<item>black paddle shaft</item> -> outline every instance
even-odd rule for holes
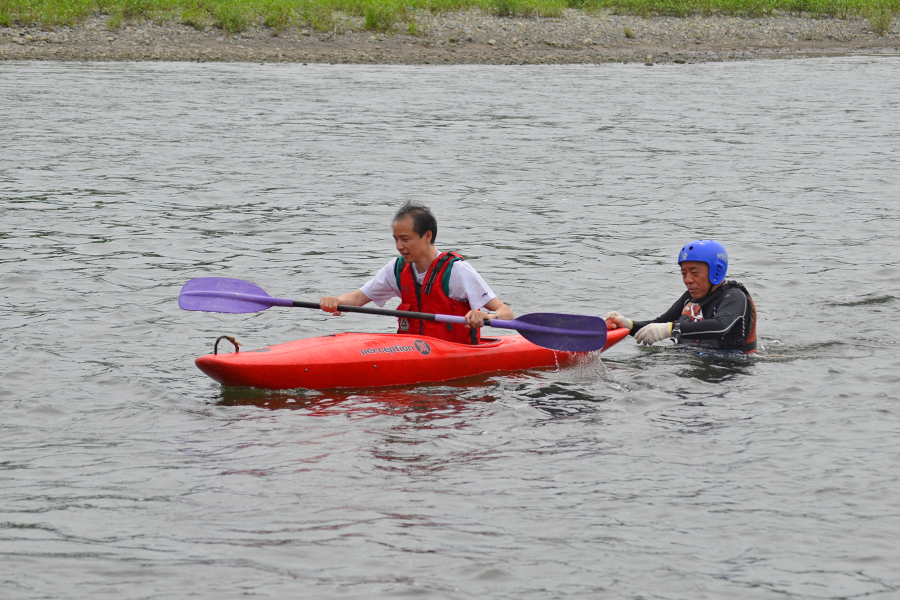
[[[436,315],[434,314],[386,309],[371,308],[354,306],[338,305],[337,310],[341,312],[352,312],[366,314],[396,317],[403,317],[413,319],[419,319],[431,321],[436,321]],[[293,300],[293,306],[298,307],[314,309],[321,309],[318,303]]]

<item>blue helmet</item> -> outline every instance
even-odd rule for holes
[[[726,275],[728,264],[728,257],[725,248],[718,242],[711,240],[697,240],[687,244],[681,249],[678,259],[678,263],[689,261],[703,262],[709,265],[709,279],[712,285],[717,285],[723,282]]]

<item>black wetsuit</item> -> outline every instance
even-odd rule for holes
[[[651,323],[680,323],[681,333],[676,339],[677,343],[688,346],[692,345],[707,348],[737,350],[747,353],[756,352],[756,308],[751,296],[743,285],[735,281],[727,281],[718,288],[701,299],[695,301],[687,291],[667,312],[652,321],[635,322],[630,334],[633,335],[643,327]]]

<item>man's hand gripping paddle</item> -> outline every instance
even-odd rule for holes
[[[588,352],[602,349],[606,343],[607,331],[605,320],[599,317],[548,313],[532,313],[508,321],[496,319],[484,322],[492,327],[516,330],[526,339],[537,345],[554,350],[574,352]],[[318,303],[270,297],[263,289],[251,283],[236,279],[209,277],[193,279],[184,285],[179,296],[179,307],[186,310],[226,313],[248,313],[262,311],[274,306],[321,309]],[[407,318],[458,324],[465,324],[465,317],[457,316],[340,305],[338,311]]]

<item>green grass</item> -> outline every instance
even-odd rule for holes
[[[610,9],[623,14],[685,16],[697,14],[715,14],[756,17],[778,12],[844,18],[855,16],[868,18],[874,30],[883,34],[890,30],[894,14],[900,12],[900,0],[0,0],[0,26],[10,26],[17,23],[44,26],[75,25],[96,14],[109,15],[108,27],[114,28],[138,20],[177,21],[199,29],[214,26],[230,32],[242,31],[253,25],[265,25],[275,29],[299,26],[325,30],[335,28],[335,12],[363,17],[366,29],[378,31],[402,29],[418,35],[422,31],[414,20],[415,10],[428,10],[436,13],[477,8],[493,15],[515,17],[557,17],[567,8],[590,10]]]

